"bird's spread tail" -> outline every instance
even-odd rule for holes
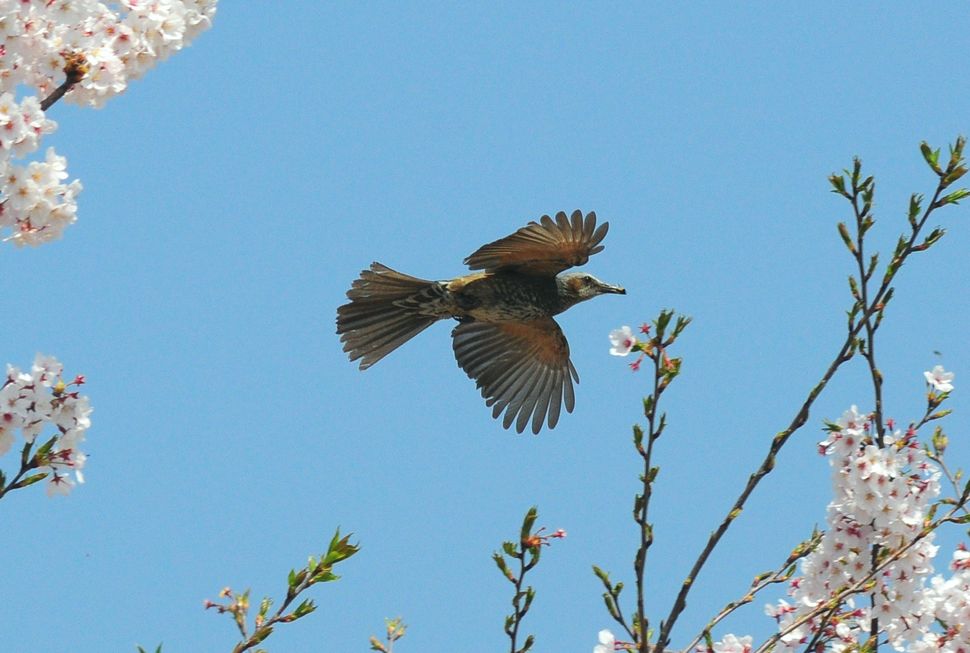
[[[347,293],[350,302],[338,308],[337,317],[337,332],[351,361],[360,359],[359,369],[366,369],[438,320],[446,316],[422,309],[440,297],[443,290],[441,284],[405,275],[375,262],[356,279]]]

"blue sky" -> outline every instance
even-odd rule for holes
[[[84,373],[93,408],[86,484],[66,499],[49,500],[41,490],[12,493],[0,505],[6,532],[0,651],[132,651],[136,642],[173,652],[229,650],[235,641],[231,621],[201,609],[225,585],[280,597],[287,571],[323,549],[337,526],[354,533],[362,552],[340,569],[342,581],[311,590],[319,613],[277,631],[267,643],[271,651],[362,650],[387,617],[403,615],[411,630],[396,650],[487,652],[508,648],[501,626],[512,594],[489,555],[514,535],[528,506],[538,504],[541,524],[570,532],[546,552],[532,579],[539,595],[524,625],[542,651],[589,651],[600,628],[611,626],[591,564],[602,566],[631,588],[636,533],[630,515],[639,462],[629,440],[649,378],[607,354],[610,329],[648,320],[669,306],[695,318],[681,342],[683,374],[664,399],[670,425],[656,452],[661,470],[652,511],[657,540],[648,558],[650,611],[658,622],[704,542],[842,341],[851,262],[834,229],[847,207],[828,191],[826,176],[860,155],[877,182],[875,246],[887,249],[905,227],[906,198],[935,184],[917,149],[922,139],[941,147],[969,129],[963,53],[970,17],[957,3],[906,6],[877,3],[621,4],[608,9],[554,4],[414,5],[226,2],[208,32],[99,111],[56,105],[54,144],[84,185],[77,223],[54,245],[3,253],[7,341],[2,361],[27,366],[37,351],[58,355],[70,375]],[[536,438],[503,431],[453,360],[447,325],[436,325],[364,374],[346,360],[334,331],[334,314],[353,278],[373,260],[427,279],[458,276],[464,256],[547,212],[593,209],[612,225],[605,246],[587,269],[629,292],[579,305],[560,318],[581,378],[575,412]],[[829,494],[827,462],[814,453],[822,419],[871,402],[864,366],[857,360],[837,376],[702,574],[673,638],[682,645],[758,572],[772,568],[822,519]],[[936,214],[949,235],[903,270],[880,337],[888,414],[905,423],[924,408],[922,371],[941,363],[957,372],[949,458],[956,466],[968,459],[966,410],[969,217],[960,206]],[[760,600],[719,632],[768,634]]]

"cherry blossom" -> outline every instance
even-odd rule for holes
[[[599,631],[598,636],[599,644],[594,647],[593,653],[612,653],[615,649],[615,638],[611,631],[606,629]]]
[[[717,653],[750,653],[752,646],[752,637],[748,636],[738,637],[732,634],[728,634],[720,641],[714,643],[713,650]]]
[[[610,354],[617,356],[626,356],[631,352],[638,341],[629,325],[610,331],[609,338],[611,343]]]
[[[935,391],[940,392],[948,392],[952,391],[954,387],[952,382],[955,376],[953,372],[946,372],[941,365],[936,365],[933,370],[924,372],[924,376],[928,384],[932,386]]]

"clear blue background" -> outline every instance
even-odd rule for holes
[[[164,642],[164,651],[228,651],[236,640],[231,620],[201,609],[225,585],[281,597],[287,571],[323,549],[337,525],[360,540],[362,552],[339,569],[341,581],[310,590],[321,610],[268,639],[272,652],[365,650],[386,617],[402,615],[411,627],[397,651],[507,651],[502,625],[512,591],[489,557],[503,540],[514,538],[526,508],[538,504],[541,524],[568,529],[530,578],[539,593],[523,629],[537,634],[536,651],[589,651],[600,628],[612,626],[589,566],[599,564],[629,586],[625,612],[632,611],[635,528],[630,515],[639,463],[629,438],[650,378],[608,355],[607,332],[622,324],[638,325],[670,306],[695,318],[682,340],[683,375],[663,400],[671,423],[656,452],[661,469],[652,510],[657,539],[649,557],[649,610],[658,624],[703,543],[836,352],[843,335],[851,262],[834,229],[848,207],[828,191],[826,176],[860,154],[878,182],[874,246],[889,249],[905,226],[907,194],[936,184],[917,151],[921,139],[942,146],[970,128],[965,55],[970,18],[964,6],[866,3],[632,4],[592,7],[507,3],[478,8],[448,4],[223,3],[209,32],[97,112],[58,103],[50,113],[61,125],[51,139],[84,184],[78,221],[57,244],[3,253],[5,361],[27,366],[37,351],[58,355],[70,374],[86,373],[94,411],[86,483],[68,498],[48,499],[40,488],[14,493],[0,503],[4,546],[2,651],[127,651]],[[560,318],[581,376],[575,412],[536,438],[503,431],[452,357],[448,325],[437,325],[364,374],[348,362],[333,331],[335,310],[358,271],[374,260],[422,277],[461,275],[463,256],[546,212],[594,209],[612,230],[588,269],[630,291],[576,307]],[[683,646],[722,605],[742,594],[755,573],[775,567],[822,518],[829,494],[827,461],[815,454],[822,419],[872,402],[863,364],[855,360],[830,386],[701,575],[673,639]],[[936,214],[948,237],[904,269],[879,342],[888,414],[905,423],[924,408],[922,371],[940,362],[957,372],[950,459],[967,462],[967,262],[970,215],[960,206]],[[774,624],[760,612],[766,597],[718,631],[767,635]]]

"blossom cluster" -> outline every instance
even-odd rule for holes
[[[22,371],[18,368],[8,364],[3,384],[0,388],[0,457],[7,453],[13,447],[18,430],[26,444],[31,444],[50,427],[54,426],[53,444],[35,469],[30,471],[47,474],[47,495],[67,494],[77,482],[84,483],[82,471],[87,457],[79,448],[90,425],[91,408],[87,397],[80,395],[76,388],[84,383],[84,376],[78,376],[66,384],[62,378],[63,365],[54,358],[38,353],[29,372]],[[72,471],[75,479],[69,478]]]
[[[56,129],[56,123],[45,117],[39,97],[49,97],[64,81],[69,63],[82,73],[63,101],[97,107],[126,89],[128,81],[140,77],[157,62],[179,50],[210,25],[218,0],[124,0],[107,4],[93,0],[58,0],[36,1],[0,0],[0,233],[10,232],[5,239],[19,245],[38,245],[60,237],[64,228],[76,220],[76,197],[82,188],[79,182],[66,183],[66,161],[49,148],[44,161],[35,161],[23,166],[13,164],[13,158],[22,158],[38,149],[40,138]],[[24,88],[31,88],[35,94],[16,99]]]
[[[789,582],[789,599],[766,605],[765,613],[777,621],[780,640],[773,650],[792,651],[811,645],[813,650],[840,653],[864,650],[875,622],[881,637],[897,650],[915,653],[964,653],[970,649],[970,552],[962,545],[952,554],[949,577],[934,573],[933,562],[938,552],[931,520],[952,508],[940,503],[942,469],[918,440],[915,425],[901,432],[890,419],[880,441],[870,415],[862,414],[854,405],[828,427],[828,438],[819,444],[819,451],[827,457],[831,468],[834,497],[827,507],[827,528],[816,547],[801,560],[800,575]],[[938,366],[925,374],[932,410],[953,390],[954,374]],[[713,644],[712,651],[705,646],[697,648],[704,653],[752,653],[752,637],[729,634]],[[601,631],[595,653],[627,649],[608,631]],[[617,339],[632,335],[621,331]],[[935,418],[928,413],[922,423]]]
[[[877,620],[881,635],[896,649],[922,653],[966,651],[970,643],[970,578],[967,551],[957,550],[952,563],[953,577],[933,576],[933,562],[939,547],[934,544],[934,532],[925,528],[940,490],[941,470],[918,441],[915,428],[885,433],[881,448],[876,441],[870,416],[862,415],[854,405],[829,427],[829,437],[820,444],[820,452],[828,456],[831,465],[834,497],[827,509],[827,529],[816,549],[802,560],[800,576],[791,581],[789,592],[792,602],[782,600],[766,606],[766,613],[778,621],[782,649],[795,650],[814,640],[835,653],[860,648],[869,638],[873,619]],[[931,392],[951,392],[953,375],[939,366],[924,374]],[[823,619],[818,607],[841,597],[841,609]],[[880,568],[871,587],[864,585],[872,573],[874,546]],[[856,600],[864,590],[866,601]]]
[[[766,612],[777,620],[782,631],[781,645],[794,650],[819,634],[820,616],[793,627],[798,618],[853,586],[859,590],[872,570],[872,547],[878,545],[883,553],[903,552],[876,576],[876,586],[871,592],[875,606],[855,607],[854,598],[848,597],[843,611],[825,624],[821,639],[835,652],[858,646],[869,637],[871,619],[875,617],[893,646],[902,649],[906,641],[925,631],[934,619],[922,601],[922,590],[938,548],[933,543],[933,533],[920,537],[930,503],[940,495],[940,471],[920,446],[913,431],[886,433],[882,448],[873,440],[871,420],[852,406],[831,428],[829,438],[820,444],[820,450],[829,457],[835,497],[827,508],[827,530],[817,548],[802,561],[801,576],[793,581],[789,590],[795,605],[782,601],[767,607]]]

